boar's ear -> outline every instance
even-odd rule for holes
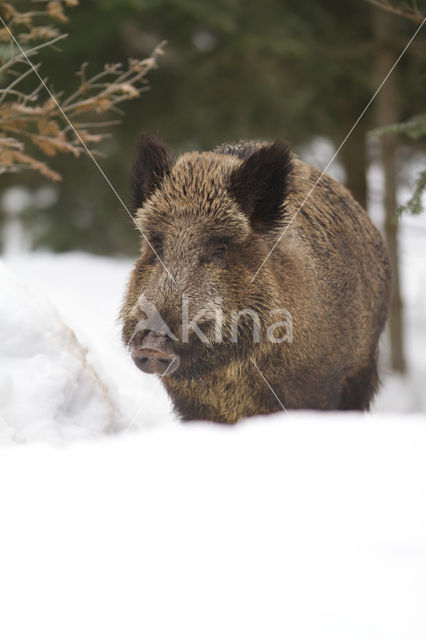
[[[229,191],[250,219],[253,229],[257,231],[264,232],[272,229],[283,220],[283,212],[281,206],[288,193],[292,163],[290,151],[285,143],[279,141],[262,147],[253,153],[238,167],[231,173]]]
[[[138,142],[136,158],[134,162],[130,182],[131,212],[133,216],[137,209],[142,206],[145,201],[160,185],[163,179],[170,171],[172,164],[172,159],[167,149],[161,140],[152,136],[142,135]]]

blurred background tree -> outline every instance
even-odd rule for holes
[[[142,130],[158,134],[179,151],[192,148],[207,149],[226,140],[245,138],[273,139],[279,137],[300,148],[315,137],[324,136],[338,146],[370,98],[373,84],[372,66],[377,50],[371,7],[359,0],[312,2],[305,0],[217,0],[204,4],[193,0],[87,0],[72,10],[72,18],[67,27],[70,37],[59,45],[62,51],[43,49],[38,56],[44,74],[58,93],[75,86],[75,74],[87,60],[89,73],[94,73],[111,59],[126,64],[128,57],[147,57],[162,40],[168,41],[159,70],[150,75],[151,89],[141,99],[125,106],[123,122],[101,146],[105,156],[101,164],[120,194],[126,194],[128,173],[137,133]],[[61,156],[52,167],[66,178],[58,188],[58,202],[30,217],[36,244],[62,251],[76,248],[101,253],[135,253],[138,240],[101,175],[92,168],[88,157],[72,161]],[[375,123],[369,110],[342,149],[339,158],[345,170],[347,185],[361,204],[366,205],[366,133]],[[419,82],[418,44],[414,43],[401,65],[400,113],[402,117],[410,115],[414,106],[424,100],[424,87]],[[401,20],[392,39],[402,48],[413,29]],[[35,176],[23,175],[19,179],[34,185]]]
[[[405,135],[414,142],[426,137],[426,114],[417,115],[416,107],[424,108],[424,104],[405,105],[400,97],[401,69],[396,69],[389,77],[376,99],[374,110],[377,128],[369,133],[378,138],[384,177],[383,205],[385,222],[384,230],[393,269],[393,291],[390,308],[389,323],[391,365],[393,370],[403,373],[406,369],[406,362],[404,344],[404,319],[400,280],[399,239],[398,235],[399,215],[403,208],[410,213],[418,215],[421,211],[421,198],[426,185],[426,170],[421,171],[415,182],[413,195],[405,206],[398,208],[397,195],[398,180],[397,151]],[[373,7],[373,26],[377,47],[374,66],[376,83],[380,83],[397,58],[400,46],[397,40],[398,30],[398,18],[408,20],[421,28],[425,19],[416,1],[412,5],[396,3],[389,0],[367,0]],[[407,123],[399,123],[404,108],[403,117],[411,116]],[[419,73],[419,81],[425,83],[425,70]]]
[[[413,33],[413,23],[395,15],[391,29],[378,36],[385,13],[361,0],[324,0],[320,3],[304,0],[215,0],[205,3],[194,0],[86,0],[74,9],[67,29],[70,38],[60,44],[60,52],[44,48],[37,58],[55,91],[68,93],[75,84],[75,72],[88,60],[88,73],[94,73],[111,59],[125,64],[129,57],[144,58],[162,41],[168,41],[158,69],[150,74],[150,89],[141,98],[124,105],[122,122],[100,146],[104,156],[99,162],[122,198],[126,198],[128,177],[137,135],[141,130],[157,134],[178,152],[193,149],[205,150],[225,141],[252,138],[271,140],[282,137],[303,156],[314,140],[324,138],[330,142],[330,155],[340,144],[368,102],[379,83],[378,73],[392,64]],[[51,167],[64,176],[51,203],[29,213],[33,247],[48,247],[56,251],[79,249],[99,253],[136,254],[139,238],[121,205],[88,157],[81,156],[79,160],[57,155]],[[412,44],[392,75],[393,89],[385,94],[385,102],[393,101],[396,121],[405,120],[424,110],[426,87],[424,80],[425,58],[424,37],[421,33]],[[363,207],[367,202],[367,170],[372,152],[367,143],[369,131],[380,123],[373,106],[365,114],[340,151],[337,159],[343,170],[343,180]],[[3,185],[21,183],[33,189],[42,182],[40,177],[28,172],[15,176],[1,176]],[[424,142],[419,138],[416,149],[424,149]],[[33,6],[28,0],[14,4]],[[384,49],[388,52],[386,65],[382,54]]]
[[[99,171],[96,146],[108,136],[105,130],[112,125],[118,124],[117,120],[108,121],[108,116],[121,114],[119,107],[123,102],[137,98],[146,87],[146,77],[149,71],[156,67],[158,56],[162,54],[161,44],[157,46],[149,57],[142,59],[132,57],[127,60],[127,64],[107,62],[95,73],[88,71],[88,62],[82,63],[73,86],[67,82],[67,90],[58,93],[46,84],[47,78],[41,77],[42,64],[38,61],[40,54],[47,49],[57,51],[57,45],[67,37],[58,26],[69,21],[65,9],[78,6],[78,0],[40,0],[30,6],[9,2],[1,3],[0,54],[0,174],[14,174],[30,169],[55,182],[61,180],[61,174],[50,167],[45,158],[68,153],[78,158],[85,152],[92,160]],[[36,222],[36,216],[30,216],[29,222]]]

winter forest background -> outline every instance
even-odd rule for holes
[[[426,547],[426,433],[426,209],[426,91],[425,2],[392,0],[263,0],[151,0],[15,1],[0,4],[0,444],[0,502],[4,519],[0,541],[0,600],[7,604],[0,620],[3,638],[214,638],[424,638],[426,631],[425,597]],[[140,131],[157,134],[178,153],[240,139],[285,140],[304,159],[345,183],[383,232],[391,252],[396,284],[381,357],[382,387],[370,416],[301,414],[253,419],[228,432],[211,425],[179,426],[159,382],[137,371],[121,344],[116,319],[126,280],[139,246],[139,236],[126,213],[128,178],[137,136]],[[21,443],[78,443],[65,449],[9,446]],[[39,79],[43,79],[78,132],[65,121]],[[99,167],[87,156],[84,144],[93,152]],[[26,51],[40,78],[18,47]],[[78,616],[69,616],[71,601]]]

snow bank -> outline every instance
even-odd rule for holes
[[[0,441],[11,440],[23,441],[43,439],[74,439],[107,432],[114,426],[114,411],[106,389],[93,369],[87,361],[86,354],[73,333],[63,322],[51,303],[41,295],[27,287],[21,280],[11,274],[4,265],[0,264]]]
[[[178,425],[57,449],[44,446],[0,448],[0,505],[2,517],[0,553],[0,637],[10,640],[94,640],[168,640],[172,639],[199,640],[361,640],[423,640],[426,636],[426,435],[423,416],[353,415],[294,413],[250,420],[234,428],[198,424],[190,426]]]
[[[8,256],[6,263],[9,268],[52,302],[59,311],[62,319],[69,326],[86,352],[86,363],[94,369],[107,391],[109,399],[115,409],[112,426],[113,430],[133,430],[155,426],[174,420],[169,399],[159,380],[138,370],[121,342],[119,325],[117,318],[125,286],[131,267],[131,261],[100,257],[79,253],[63,254],[38,253]],[[105,432],[106,424],[102,422],[95,427],[93,423],[87,427],[89,431]],[[87,430],[81,430],[81,436],[88,436]],[[62,425],[58,423],[57,429],[60,434]],[[45,432],[43,438],[48,439],[50,434]],[[0,287],[0,306],[3,296]],[[78,438],[78,428],[73,432]],[[27,412],[27,419],[32,417]]]

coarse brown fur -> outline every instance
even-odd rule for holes
[[[285,409],[367,410],[378,386],[377,345],[386,320],[390,290],[390,265],[382,238],[366,213],[343,186],[326,174],[316,183],[321,173],[298,159],[280,142],[270,145],[249,142],[224,146],[212,152],[183,154],[174,162],[160,141],[146,136],[140,144],[133,180],[135,222],[143,232],[141,254],[131,274],[121,314],[124,342],[129,346],[139,340],[140,300],[150,300],[170,328],[174,338],[171,346],[182,361],[176,372],[162,379],[177,412],[184,420],[203,419],[232,424],[245,416],[265,414]],[[267,340],[267,327],[273,322],[272,309],[286,309],[292,318],[292,339],[278,343]],[[208,338],[208,344],[191,335],[188,343],[182,343],[181,315],[183,293],[188,297],[189,318],[204,310],[199,326]],[[253,322],[250,314],[241,313],[237,342],[231,339],[230,310],[254,310],[260,319],[260,342],[253,342]],[[214,341],[214,321],[219,312],[223,317],[223,341]]]

